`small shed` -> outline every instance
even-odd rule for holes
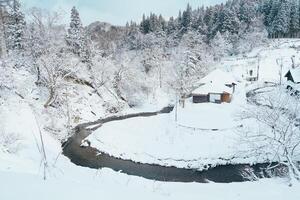
[[[219,103],[225,102],[230,103],[232,98],[232,94],[235,92],[235,88],[237,84],[236,80],[235,79],[231,74],[226,72],[219,69],[216,69],[210,73],[197,83],[201,86],[192,92],[193,102],[196,103],[202,103],[206,102]]]
[[[296,67],[298,68],[294,68],[288,71],[285,76],[287,79],[288,83],[288,87],[286,88],[291,89],[292,89],[296,91],[297,93],[300,92],[300,67]]]
[[[231,88],[225,85],[226,84],[214,83],[208,83],[201,86],[192,92],[193,99],[193,103],[203,103],[207,102],[216,103],[224,103],[222,102],[230,103],[232,98],[233,90],[233,88]]]

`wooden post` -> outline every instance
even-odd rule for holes
[[[176,92],[176,96],[175,109],[175,122],[177,122],[178,118],[178,114],[177,116],[178,110],[178,106],[177,108],[178,104],[178,95]]]
[[[259,81],[259,77],[260,63],[260,55],[258,55],[258,60],[257,73],[257,81]]]
[[[279,65],[280,66],[279,75],[280,76],[279,83],[281,86],[282,82],[282,75],[283,63],[283,59],[281,56],[281,58],[276,60],[278,66]]]

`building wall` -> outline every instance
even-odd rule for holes
[[[220,93],[210,93],[209,96],[209,102],[214,103],[222,103],[222,94]]]
[[[213,94],[203,95],[193,95],[193,103],[203,103],[210,102],[210,95],[219,95],[221,96],[220,100],[215,100],[217,101],[211,103],[215,103],[224,103],[222,102],[230,103],[232,99],[232,95],[227,93],[220,94],[216,94],[212,93]]]
[[[230,103],[231,101],[231,95],[227,93],[223,93],[221,97],[221,101],[223,102]]]
[[[208,102],[209,98],[208,95],[193,95],[193,103],[203,103]]]

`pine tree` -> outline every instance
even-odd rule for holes
[[[0,3],[0,58],[5,57],[7,53],[7,50],[5,38],[5,30],[4,23],[5,25],[4,14],[5,12],[4,5],[1,4],[1,1]]]
[[[273,23],[272,24],[272,33],[276,38],[279,37],[284,37],[289,32],[290,14],[290,5],[288,1],[282,1],[278,12],[274,19]]]
[[[176,29],[176,23],[173,17],[170,17],[169,21],[167,23],[167,33],[169,34],[173,33]]]
[[[220,26],[219,32],[220,31],[222,33],[228,32],[233,34],[238,32],[239,22],[236,16],[236,12],[235,14],[230,8],[226,7],[225,7],[220,14],[219,22]]]
[[[269,34],[272,35],[274,31],[272,25],[279,11],[280,5],[280,4],[279,0],[274,0],[269,2],[270,4],[270,5],[268,8],[265,4],[265,9],[269,8],[270,9],[269,12],[266,10],[264,11],[269,14],[267,15],[265,15],[265,24],[267,27]]]
[[[157,17],[155,14],[151,13],[150,15],[149,22],[149,32],[156,32],[158,29],[158,23],[159,25]]]
[[[228,49],[227,49],[229,45],[228,45],[226,41],[223,37],[220,32],[217,32],[217,33],[211,42],[211,46],[213,49],[215,60],[219,60],[227,54]]]
[[[19,1],[18,0],[14,0],[12,4],[11,10],[9,12],[9,18],[6,31],[7,43],[8,49],[13,50],[19,50],[24,49],[25,25],[26,27],[25,17],[21,10],[21,5]]]
[[[217,7],[208,7],[206,11],[203,18],[204,23],[206,26],[207,33],[207,37],[211,39],[214,37],[215,33],[219,26],[219,21],[221,20],[218,20],[219,16]]]
[[[141,32],[143,32],[145,35],[147,33],[145,25],[146,21],[146,18],[144,13],[142,19],[142,20],[140,24],[140,28]]]
[[[238,14],[239,19],[241,22],[245,22],[245,23],[249,24],[253,18],[254,18],[256,13],[255,6],[254,2],[250,0],[242,0],[239,5]]]
[[[190,5],[188,3],[186,10],[183,12],[182,17],[182,27],[186,30],[191,26],[192,22],[192,9]]]
[[[197,21],[197,30],[203,35],[207,35],[208,33],[207,27],[205,23],[204,24],[203,16],[200,15]]]
[[[163,19],[162,15],[159,15],[158,21],[159,23],[159,28],[160,30],[165,31],[166,29],[166,22],[164,18]]]
[[[294,0],[291,3],[290,21],[290,25],[289,30],[292,37],[297,37],[300,29],[300,23],[299,19],[300,15],[299,8],[299,4]]]
[[[73,7],[71,11],[71,19],[70,26],[68,30],[68,33],[66,37],[66,41],[72,52],[82,58],[84,62],[88,61],[89,55],[90,55],[88,45],[87,39],[83,28],[82,23],[80,19],[79,13],[75,7]]]

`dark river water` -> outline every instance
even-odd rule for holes
[[[172,167],[168,167],[152,164],[145,164],[139,163],[129,160],[120,159],[101,152],[95,148],[91,147],[81,147],[81,141],[84,139],[103,124],[108,122],[122,120],[135,117],[147,117],[161,114],[170,113],[173,109],[173,107],[167,107],[157,112],[149,112],[110,117],[98,120],[94,122],[79,125],[74,129],[74,133],[63,145],[63,154],[69,158],[73,163],[77,165],[96,169],[103,168],[107,168],[130,175],[137,176],[153,180],[171,182],[194,182],[205,183],[210,181],[222,183],[237,182],[255,180],[258,178],[267,178],[273,176],[280,176],[284,173],[285,169],[282,167],[273,168],[271,171],[265,169],[271,164],[267,163],[257,164],[252,166],[245,164],[239,164],[235,165],[231,164],[213,167],[209,167],[207,170],[201,171],[194,169],[188,169]],[[95,128],[87,128],[93,126]]]

